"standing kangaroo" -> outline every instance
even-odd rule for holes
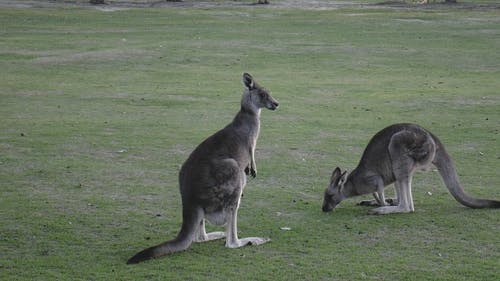
[[[420,168],[426,168],[431,163],[435,165],[441,175],[446,186],[454,198],[463,205],[472,208],[500,208],[500,201],[474,198],[465,193],[460,183],[453,163],[451,158],[438,138],[420,126],[413,124],[394,124],[380,131],[370,140],[357,167],[346,177],[346,172],[342,173],[338,167],[333,171],[329,186],[324,193],[323,212],[330,212],[344,199],[355,196],[372,193],[376,200],[360,202],[360,205],[381,206],[370,211],[371,214],[405,213],[414,211],[414,207],[411,188],[412,177],[415,171]],[[397,200],[385,199],[384,188],[391,183],[395,184]]]
[[[263,107],[274,111],[278,106],[278,102],[270,95],[268,91],[257,84],[250,74],[243,73],[243,83],[245,87],[241,102],[241,108],[231,123],[202,142],[190,155],[181,168],[179,175],[179,182],[182,201],[182,226],[176,238],[158,245],[146,249],[138,253],[128,260],[128,264],[138,263],[153,258],[185,250],[194,242],[209,241],[226,237],[226,247],[236,248],[248,245],[259,245],[271,240],[266,238],[253,237],[238,239],[237,234],[237,214],[247,175],[256,176],[257,172],[255,161],[255,149],[260,127],[260,114]],[[226,224],[226,232],[205,233],[205,219],[217,225]]]

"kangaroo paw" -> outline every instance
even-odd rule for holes
[[[364,201],[360,201],[357,205],[362,206],[380,206],[376,200],[362,200]]]
[[[386,200],[386,204],[387,203],[391,206],[395,206],[399,205],[399,203],[397,199],[393,198],[387,198]]]
[[[255,169],[251,169],[250,172],[251,175],[254,179],[256,177],[257,173],[257,172]]]

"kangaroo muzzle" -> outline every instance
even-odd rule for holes
[[[269,103],[271,104],[268,104],[267,108],[271,110],[274,110],[278,108],[279,107],[279,103],[276,101],[274,100]]]
[[[322,207],[322,211],[326,213],[329,212],[333,211],[334,210],[336,206],[335,206],[332,204],[325,202],[324,202]]]

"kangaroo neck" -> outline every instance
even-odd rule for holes
[[[243,132],[252,138],[254,138],[258,136],[260,128],[260,108],[256,111],[252,109],[247,108],[242,105],[241,109],[236,115],[232,123],[235,128],[240,131]]]
[[[241,107],[235,119],[236,122],[241,121],[245,121],[242,123],[246,123],[250,124],[255,125],[258,127],[260,126],[260,118],[261,108],[257,107],[252,100],[252,96],[249,94],[244,94],[241,101]]]
[[[250,106],[247,106],[243,104],[242,103],[241,108],[239,114],[240,116],[240,114],[248,118],[254,118],[258,120],[260,119],[260,117],[261,109]]]
[[[240,112],[249,114],[250,115],[256,115],[257,118],[261,117],[260,116],[261,108],[255,105],[254,101],[252,99],[252,95],[248,93],[244,93],[244,95],[242,97],[241,103],[241,107]]]
[[[347,180],[344,184],[342,191],[342,195],[346,198],[349,198],[355,196],[354,194],[357,193],[354,190],[354,186],[352,182],[353,181]]]
[[[260,129],[260,115],[261,109],[256,106],[252,101],[250,95],[243,95],[240,111],[236,115],[231,125],[233,129],[237,131],[239,136],[249,140],[251,146],[255,146],[255,142],[258,137]]]
[[[344,182],[344,186],[342,190],[342,193],[345,198],[348,198],[360,195],[362,195],[362,193],[357,190],[357,186],[354,181],[353,171],[348,176],[345,183]]]

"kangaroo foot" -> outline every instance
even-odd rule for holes
[[[368,212],[368,214],[377,215],[381,215],[395,213],[408,213],[412,211],[409,209],[397,206],[383,206],[385,207],[381,207],[373,209]]]
[[[247,237],[249,238],[244,238],[236,240],[231,243],[228,243],[228,241],[226,241],[226,247],[231,248],[237,248],[249,245],[260,245],[270,241],[271,240],[270,238],[252,237]]]
[[[193,241],[195,242],[205,242],[214,240],[221,239],[225,237],[225,232],[210,232],[212,233],[208,233],[202,234]]]
[[[220,239],[224,238],[226,236],[225,232],[209,232],[211,233],[207,233],[207,240],[205,241],[208,241]]]

